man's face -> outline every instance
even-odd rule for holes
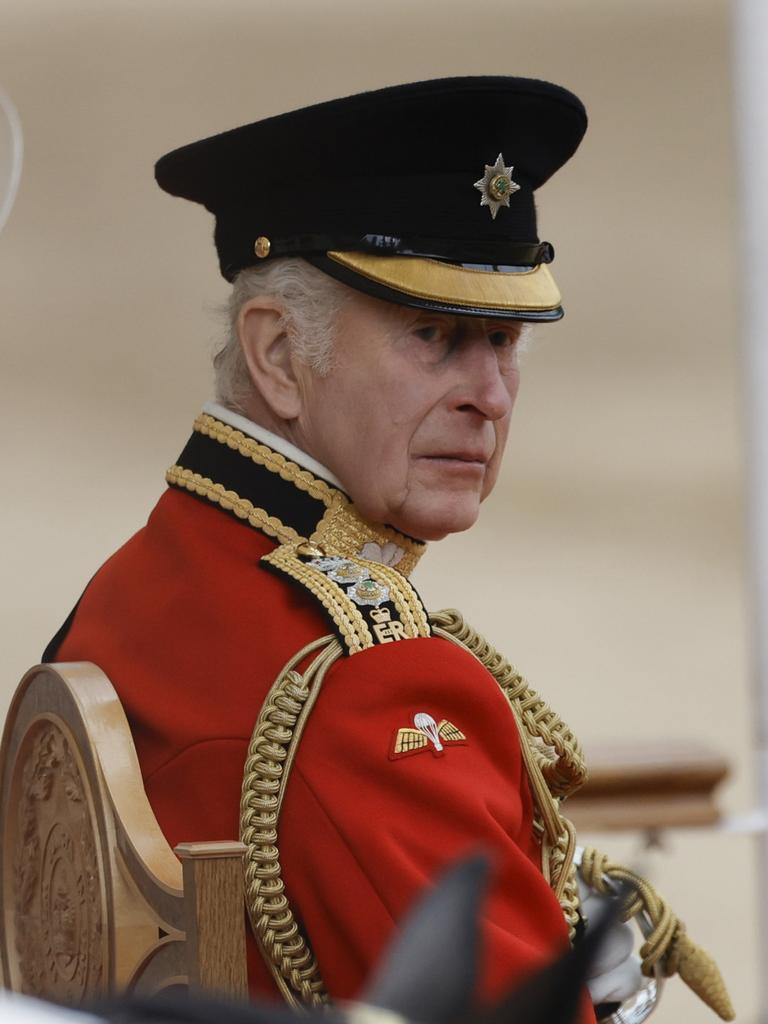
[[[365,519],[390,525],[415,538],[429,541],[470,527],[478,516],[480,502],[489,494],[497,480],[519,381],[517,344],[522,324],[514,321],[462,317],[401,307],[355,293],[343,307],[338,318],[333,369],[324,377],[300,367],[303,395],[302,412],[294,425],[294,441],[336,475]]]

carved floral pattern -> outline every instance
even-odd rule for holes
[[[87,784],[65,734],[52,720],[42,720],[28,731],[15,768],[21,779],[13,865],[15,889],[14,926],[22,991],[72,1004],[104,990],[104,929],[103,886],[96,843],[95,825],[89,805]]]

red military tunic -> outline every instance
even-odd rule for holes
[[[567,931],[560,907],[540,870],[541,855],[532,827],[532,800],[512,712],[497,683],[471,654],[444,639],[423,634],[403,639],[368,619],[373,642],[350,654],[350,637],[340,632],[347,653],[331,667],[300,741],[280,813],[278,843],[287,893],[316,956],[325,985],[334,997],[349,999],[360,990],[402,914],[436,873],[462,854],[482,848],[493,857],[494,877],[485,917],[482,993],[493,996],[567,945]],[[250,735],[266,695],[285,663],[305,645],[339,627],[316,594],[261,560],[295,541],[325,531],[345,556],[382,550],[402,555],[398,567],[407,573],[424,547],[390,530],[361,522],[341,493],[253,439],[208,416],[202,416],[147,524],[94,576],[56,646],[56,661],[94,660],[117,688],[131,725],[148,797],[169,843],[237,838],[243,766]],[[448,722],[462,738],[440,744],[430,740],[406,756],[395,751],[399,732],[412,729],[417,713]],[[248,961],[254,990],[275,993],[274,985],[252,943]]]

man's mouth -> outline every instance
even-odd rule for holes
[[[490,458],[491,457],[482,452],[478,452],[461,451],[459,452],[444,452],[428,454],[419,457],[435,464],[440,464],[471,468],[474,467],[485,468]]]

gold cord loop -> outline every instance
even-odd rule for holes
[[[541,836],[542,871],[560,903],[573,941],[579,918],[579,899],[574,861],[576,838],[572,824],[560,813],[559,800],[579,788],[586,779],[586,770],[581,749],[575,736],[563,721],[529,685],[504,656],[466,622],[456,609],[446,609],[429,616],[434,633],[466,649],[476,657],[495,679],[508,701],[517,724],[522,753],[535,805],[534,826]]]
[[[581,874],[585,883],[600,892],[607,893],[614,891],[611,882],[626,883],[634,894],[625,908],[622,917],[627,920],[639,913],[643,914],[649,925],[646,939],[639,952],[642,962],[642,971],[647,976],[653,976],[657,964],[665,978],[676,973],[722,1020],[731,1021],[736,1016],[719,969],[708,953],[694,943],[687,934],[684,925],[650,883],[645,879],[619,864],[610,861],[608,857],[593,848],[585,848],[582,855]]]
[[[277,823],[287,781],[302,731],[329,667],[342,653],[340,644],[330,635],[306,646],[284,667],[268,695],[252,733],[245,765],[240,814],[240,836],[247,849],[245,859],[245,895],[249,918],[263,956],[285,1000],[293,1007],[323,1005],[329,1001],[315,959],[298,925],[286,895],[281,873],[277,840]],[[303,674],[295,669],[310,655],[315,655]]]
[[[492,674],[522,721],[531,744],[533,756],[538,763],[549,790],[554,797],[567,797],[586,781],[586,769],[581,748],[576,737],[566,724],[530,686],[503,655],[469,625],[456,609],[445,609],[431,615],[430,619],[435,632],[468,649]]]

